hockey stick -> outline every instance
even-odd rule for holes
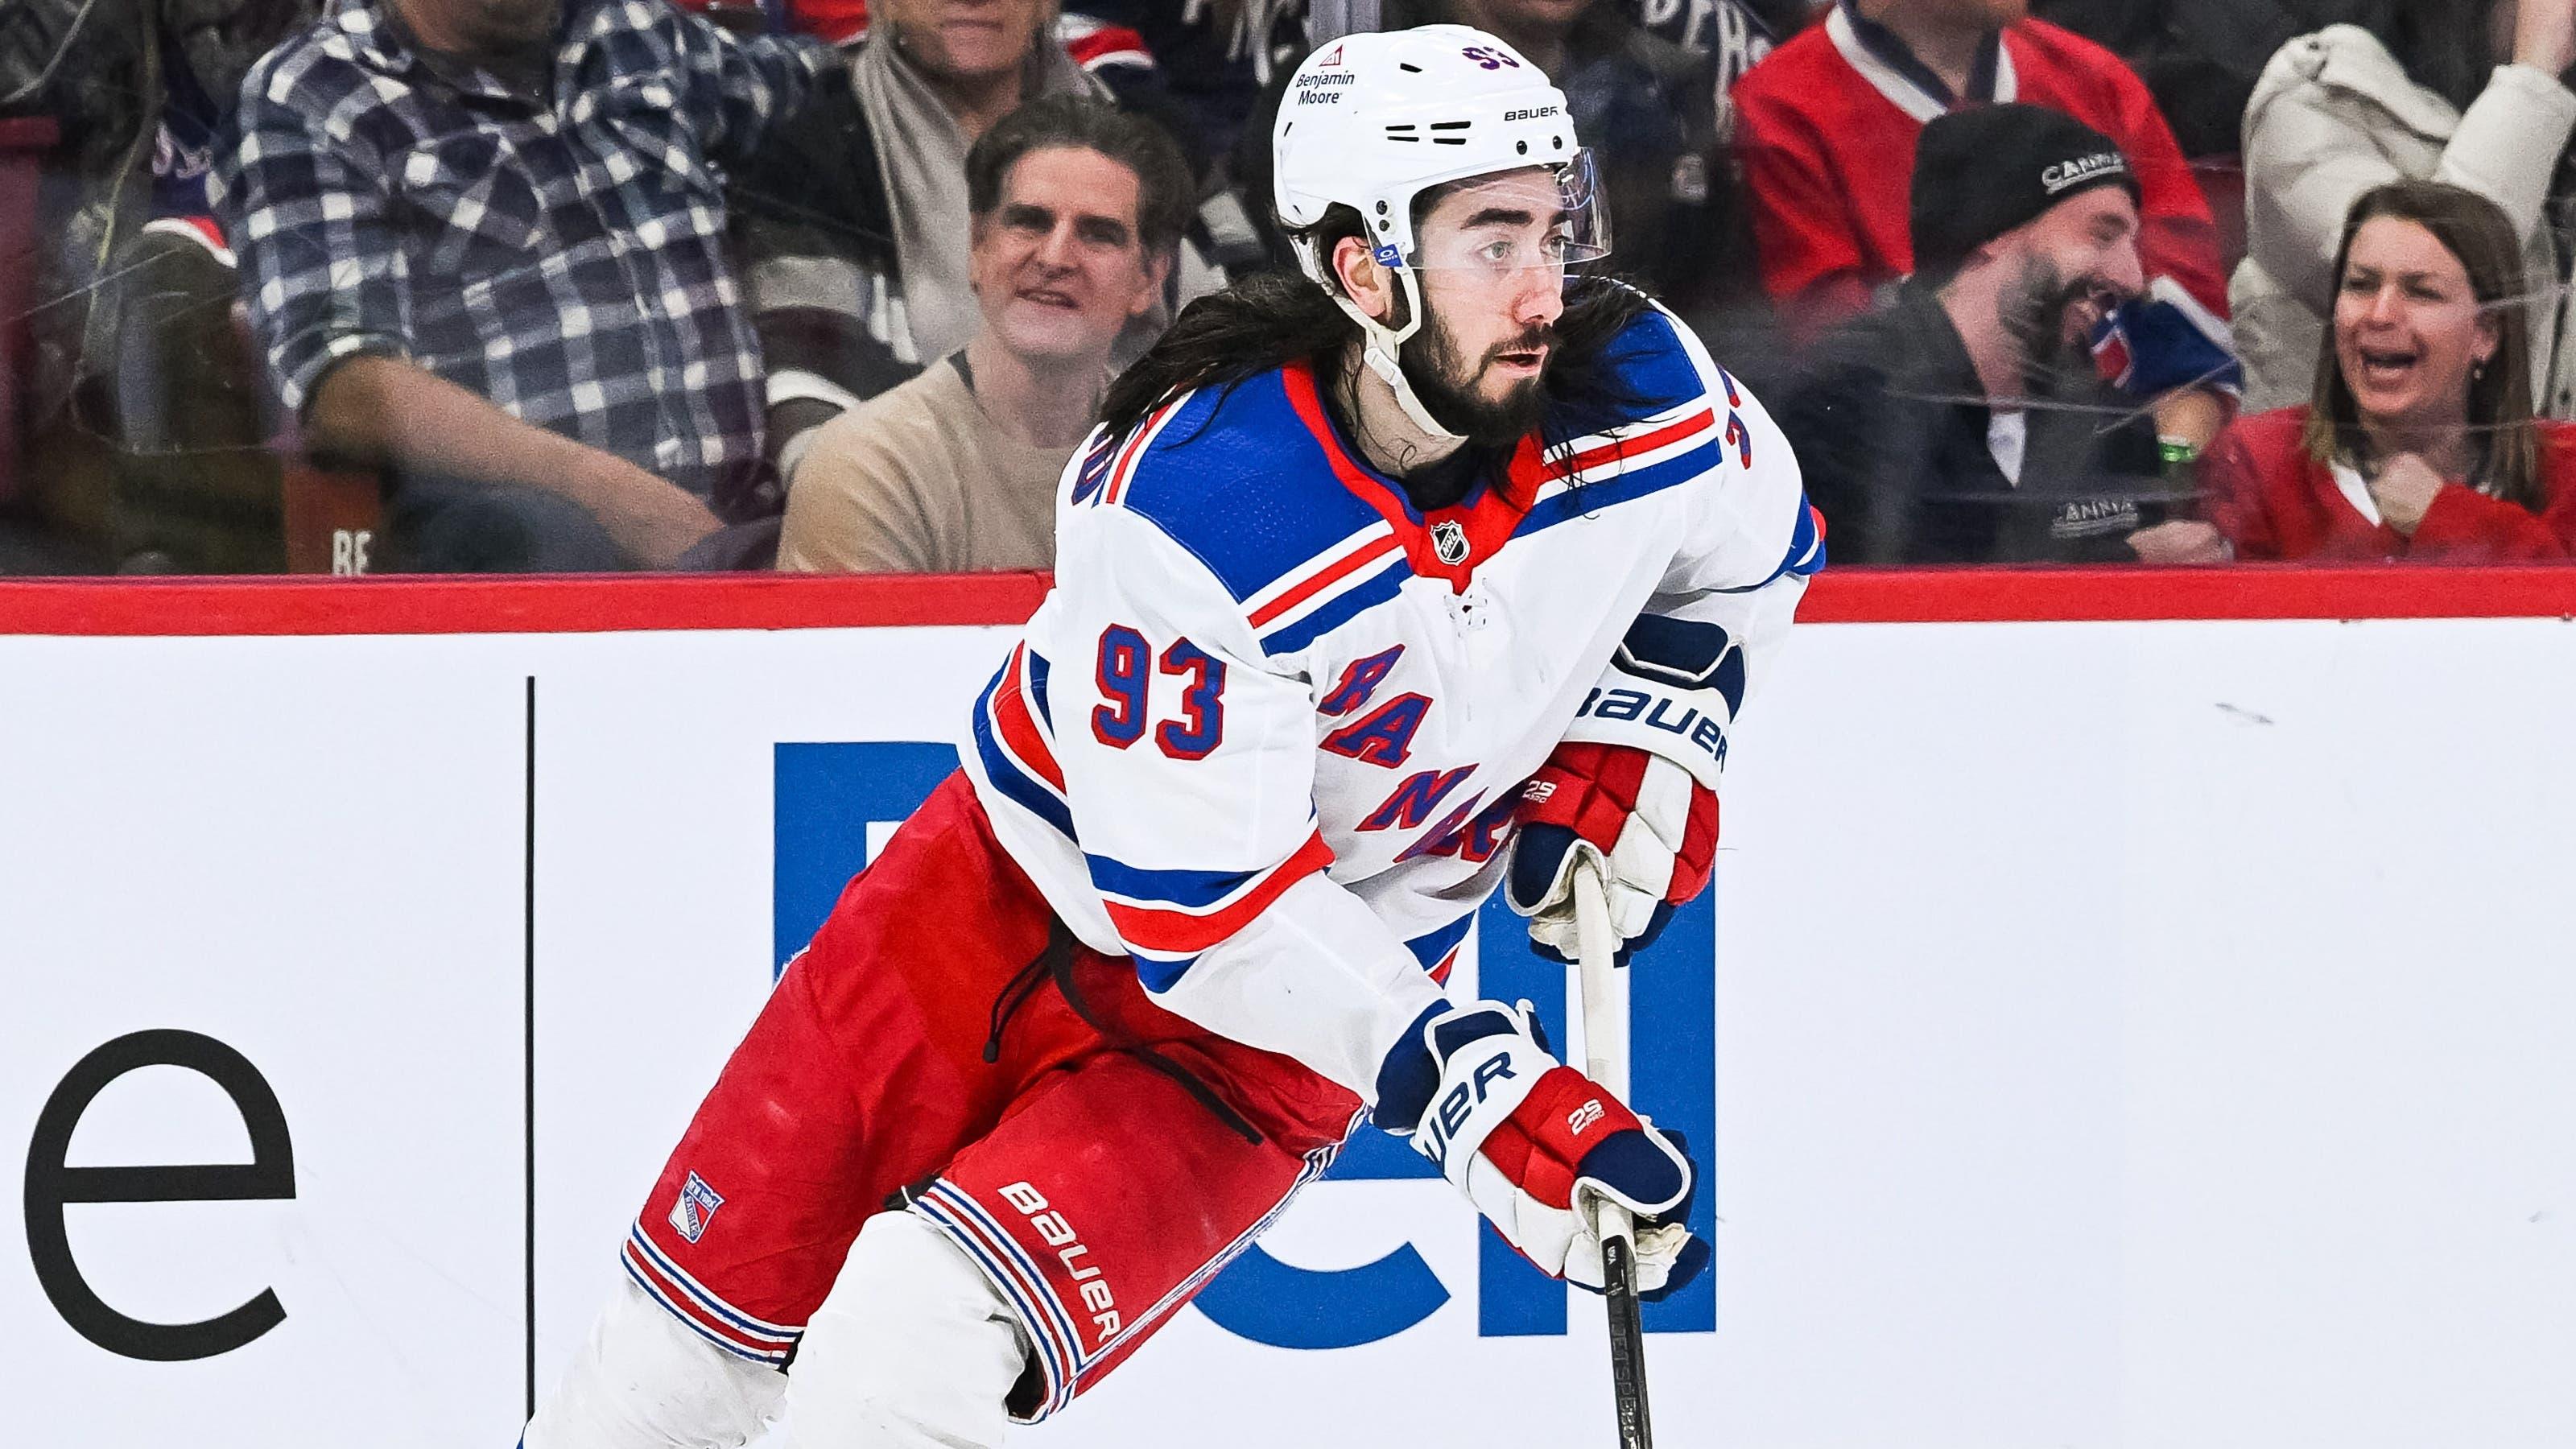
[[[1587,1076],[1625,1101],[1629,1095],[1629,973],[1616,956],[1617,944],[1597,863],[1578,859],[1571,875],[1577,927]],[[1627,1209],[1596,1195],[1590,1206],[1602,1250],[1614,1397],[1621,1449],[1652,1449],[1641,1311],[1635,1281],[1634,1225]]]

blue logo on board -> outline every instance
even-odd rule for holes
[[[775,748],[773,964],[779,970],[808,940],[879,841],[957,767],[956,751],[948,743],[782,743]],[[1421,1322],[1450,1301],[1452,1290],[1409,1243],[1364,1266],[1317,1271],[1289,1265],[1253,1246],[1205,1287],[1194,1305],[1219,1325],[1247,1339],[1285,1348],[1344,1348],[1388,1338]],[[1707,894],[1678,912],[1654,945],[1633,959],[1632,1085],[1639,1109],[1697,1145],[1704,1173],[1715,1132],[1714,1023],[1714,906]],[[1480,1335],[1559,1336],[1566,1331],[1569,1289],[1532,1268],[1489,1229],[1480,1233],[1475,1301]],[[1486,996],[1533,1002],[1552,1040],[1566,1041],[1565,968],[1526,949],[1525,924],[1497,899],[1487,904],[1477,926],[1481,940],[1501,944],[1479,956],[1479,985]],[[1312,1192],[1328,1192],[1335,1181],[1436,1178],[1438,1170],[1395,1138],[1364,1125]],[[1662,1302],[1643,1305],[1649,1332],[1703,1332],[1715,1329],[1714,1273],[1707,1274]],[[1693,1197],[1691,1227],[1705,1237],[1713,1232],[1715,1193],[1705,1184]]]

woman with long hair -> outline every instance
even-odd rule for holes
[[[2535,408],[2546,417],[2576,417],[2576,312],[2561,307],[2569,273],[2565,151],[2576,122],[2576,97],[2564,80],[2576,57],[2576,0],[2345,0],[2356,23],[2332,25],[2289,42],[2269,62],[2242,120],[2249,254],[2231,282],[2231,307],[2250,411],[2284,406],[2307,395],[2310,361],[2334,303],[2328,267],[2344,220],[2363,191],[2409,177],[2468,187],[2496,204],[2510,221],[2519,260],[2509,294],[2525,306]]]
[[[2576,552],[2576,426],[2533,418],[2527,310],[2511,302],[2521,282],[2520,247],[2512,223],[2492,201],[2462,188],[2431,181],[2402,181],[2371,190],[2352,208],[2335,255],[2333,315],[2317,355],[2311,404],[2244,418],[2219,440],[2204,471],[2205,512],[2242,558],[2408,558],[2459,561],[2563,559]]]

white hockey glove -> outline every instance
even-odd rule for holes
[[[1587,857],[1599,864],[1621,959],[1652,942],[1677,906],[1695,897],[1709,881],[1719,830],[1717,787],[1728,728],[1745,692],[1742,652],[1719,625],[1646,614],[1629,629],[1602,684],[1589,695],[1565,739],[1523,789],[1505,897],[1516,912],[1531,918],[1530,935],[1541,952],[1571,962],[1578,954],[1571,884],[1574,863]]]
[[[1685,1226],[1694,1173],[1679,1138],[1655,1129],[1607,1091],[1549,1053],[1526,1003],[1481,1002],[1429,1008],[1390,1052],[1380,1072],[1374,1122],[1404,1136],[1465,1193],[1508,1243],[1546,1273],[1598,1292],[1602,1282],[1601,1251],[1582,1195],[1595,1193],[1626,1208],[1635,1217],[1639,1296],[1653,1301],[1681,1288],[1705,1266],[1709,1247]]]

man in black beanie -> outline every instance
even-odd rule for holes
[[[2087,341],[2110,311],[2145,288],[2137,249],[2139,187],[2128,161],[2109,138],[2066,115],[2034,105],[2001,103],[1938,116],[1922,132],[1909,197],[1915,271],[1881,307],[1823,339],[1808,370],[1775,412],[1800,456],[1810,496],[1826,517],[1837,562],[1913,563],[2198,561],[2206,542],[2198,529],[2160,527],[2169,498],[2152,412],[2101,383]]]

